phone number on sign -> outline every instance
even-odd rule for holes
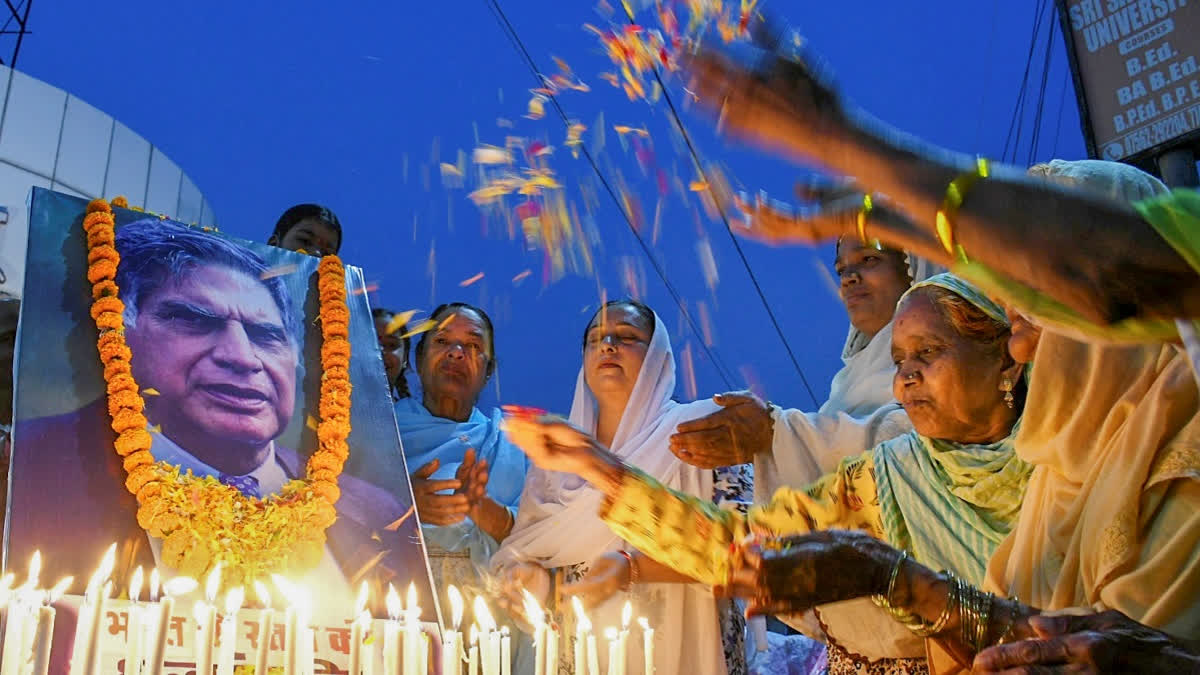
[[[1106,159],[1117,160],[1134,154],[1163,143],[1194,130],[1200,128],[1200,103],[1127,134],[1121,141],[1112,142],[1105,146],[1103,153]]]

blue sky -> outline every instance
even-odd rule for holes
[[[727,389],[725,382],[704,354],[702,337],[681,329],[680,310],[654,274],[613,202],[602,193],[592,214],[601,241],[596,275],[541,283],[541,254],[508,237],[500,220],[485,218],[460,189],[444,188],[437,167],[482,142],[503,145],[507,134],[541,139],[558,148],[550,161],[571,199],[585,212],[581,190],[596,184],[592,169],[562,146],[566,128],[552,113],[539,121],[522,119],[532,78],[484,0],[453,2],[295,2],[182,3],[139,0],[105,3],[70,1],[35,4],[18,67],[99,107],[159,146],[190,175],[214,207],[223,230],[244,238],[265,239],[282,209],[300,201],[319,201],[336,210],[346,230],[342,257],[380,285],[372,301],[395,309],[431,309],[434,303],[458,300],[481,304],[496,318],[500,398],[566,412],[573,389],[583,326],[604,288],[609,298],[622,295],[626,269],[645,276],[645,299],[664,318],[677,350],[691,352],[699,396]],[[814,3],[763,1],[775,16],[800,32],[827,64],[848,98],[893,125],[955,149],[1001,157],[1029,52],[1035,10],[1043,3],[1027,0]],[[721,223],[707,219],[695,198],[673,192],[664,199],[655,255],[698,322],[703,302],[713,334],[712,348],[739,387],[754,379],[777,404],[813,406]],[[666,106],[629,100],[596,76],[610,65],[584,23],[604,24],[591,3],[554,0],[501,0],[502,7],[542,69],[552,71],[551,54],[564,59],[593,90],[561,96],[568,113],[590,127],[583,137],[591,145],[601,111],[607,128],[599,166],[608,180],[621,176],[651,221],[659,198],[654,179],[643,174],[631,151],[623,150],[611,125],[647,126],[659,166],[686,183],[694,177],[687,159],[673,144]],[[822,401],[837,367],[847,320],[829,285],[831,247],[775,249],[744,241],[742,247],[811,385]],[[682,120],[706,160],[723,162],[736,182],[786,198],[801,169],[715,136],[708,117],[686,110]],[[1067,91],[1066,56],[1056,23],[1037,160],[1085,156],[1073,91]],[[1039,46],[1019,158],[1026,161],[1041,68]],[[708,239],[720,278],[710,290],[697,254],[697,242]],[[483,279],[464,289],[458,283],[482,272]],[[527,268],[534,273],[518,285],[511,279]],[[494,385],[481,403],[498,403]],[[500,128],[496,118],[513,120],[514,129]],[[682,101],[677,80],[668,89]],[[681,373],[680,396],[690,393]]]

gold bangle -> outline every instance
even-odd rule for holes
[[[866,232],[867,219],[873,208],[872,200],[870,194],[863,194],[862,206],[857,215],[857,231],[860,241],[865,247],[869,242]]]
[[[629,567],[629,581],[627,586],[621,589],[623,591],[629,591],[637,582],[639,574],[638,566],[634,558],[629,552],[622,550],[618,550],[617,552],[626,559]]]
[[[954,220],[958,210],[962,205],[969,190],[979,179],[988,177],[990,173],[990,163],[986,158],[980,157],[976,160],[975,172],[961,174],[949,183],[946,189],[945,196],[941,207],[936,213],[936,233],[939,241],[950,256],[954,257],[956,253],[956,244],[954,236]]]

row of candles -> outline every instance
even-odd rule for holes
[[[0,608],[5,610],[4,635],[0,650],[0,675],[46,675],[49,667],[57,601],[72,584],[71,576],[61,580],[48,590],[39,590],[40,554],[34,553],[26,582],[15,588],[13,573],[0,578]],[[349,649],[349,675],[373,675],[380,655],[384,675],[428,675],[430,638],[422,629],[415,585],[410,584],[405,604],[392,586],[385,599],[389,618],[383,622],[382,655],[371,635],[376,621],[367,610],[367,588],[364,582],[356,599]],[[177,577],[162,584],[157,569],[149,575],[149,602],[140,602],[144,576],[138,567],[130,579],[124,675],[163,675],[169,625],[178,597],[192,592],[200,585],[192,578]],[[474,598],[475,621],[470,627],[468,645],[461,630],[465,603],[457,587],[447,589],[452,608],[452,629],[444,633],[441,648],[443,675],[511,675],[512,657],[511,637],[507,627],[498,627],[482,596]],[[197,673],[233,675],[238,614],[245,602],[245,590],[239,587],[228,590],[219,623],[216,604],[220,583],[220,565],[207,575],[204,597],[194,604],[192,614],[197,626],[194,653]],[[111,579],[115,560],[115,545],[109,549],[89,582],[79,611],[71,660],[70,675],[100,675],[101,628],[113,586]],[[288,602],[284,617],[284,675],[312,675],[314,665],[314,632],[309,594],[276,575],[272,581]],[[559,626],[550,621],[532,594],[525,592],[525,612],[533,627],[536,675],[558,675],[561,644]],[[573,598],[576,626],[574,675],[600,675],[597,638],[578,598]],[[261,605],[253,672],[267,673],[274,618],[269,588],[256,580],[255,592]],[[622,627],[607,629],[609,675],[626,675],[631,608],[627,602],[622,613]],[[653,674],[654,632],[643,617],[644,674]]]

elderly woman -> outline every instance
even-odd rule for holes
[[[892,388],[910,416],[915,430],[841,463],[836,470],[805,490],[779,489],[769,504],[752,508],[747,516],[716,508],[705,501],[671,490],[606,450],[602,442],[565,424],[516,417],[505,420],[508,433],[540,468],[577,474],[606,496],[599,515],[613,531],[658,561],[694,579],[713,585],[728,585],[735,561],[730,548],[751,533],[775,536],[828,528],[855,528],[912,551],[917,560],[952,569],[979,584],[989,556],[1012,527],[1031,468],[1013,455],[1012,439],[1024,398],[1021,369],[1005,352],[1010,330],[1002,310],[956,277],[941,275],[914,286],[902,299],[895,315],[891,351],[897,369]],[[831,635],[830,672],[854,672],[861,661],[839,646],[836,635]],[[892,672],[924,672],[918,656],[872,666]]]
[[[462,303],[439,305],[430,317],[438,327],[423,334],[415,349],[416,363],[421,385],[421,398],[402,398],[395,403],[395,413],[407,464],[412,469],[412,486],[435,581],[441,594],[449,584],[481,591],[481,571],[486,570],[491,557],[511,531],[528,463],[520,451],[510,445],[499,429],[500,410],[484,415],[476,406],[480,393],[496,369],[493,326],[484,310]]]
[[[844,216],[835,228],[777,213],[756,218],[758,236],[776,241],[810,241],[856,230],[949,263],[1046,327],[1032,358],[1030,407],[1017,440],[1017,454],[1036,465],[1018,524],[990,563],[987,587],[1031,602],[1032,607],[997,598],[990,619],[974,614],[979,640],[957,640],[967,655],[996,642],[1011,627],[1018,634],[1032,626],[1039,640],[990,648],[975,662],[980,668],[1053,667],[1152,671],[1196,667],[1174,637],[1200,635],[1200,608],[1194,600],[1200,577],[1195,555],[1200,546],[1200,428],[1196,386],[1183,350],[1154,340],[1196,337],[1190,319],[1200,316],[1199,196],[1186,189],[1155,197],[1154,180],[1132,168],[1105,162],[1053,163],[1038,172],[1056,180],[1041,181],[934,148],[859,117],[801,64],[778,59],[768,74],[752,73],[709,53],[694,62],[695,88],[704,103],[721,107],[727,129],[789,155],[817,161],[890,198],[886,209],[823,203]],[[946,578],[897,562],[896,552],[877,549],[866,578],[891,564],[903,605],[925,617],[947,617],[950,626],[973,613],[951,607],[962,597],[983,597],[972,591],[952,594]],[[836,563],[838,544],[806,542],[782,564],[811,571],[831,560],[841,573],[850,562]],[[1033,610],[1118,609],[1073,621],[1023,620]],[[843,598],[863,593],[838,589],[832,595]],[[798,582],[794,600],[806,592]]]
[[[612,533],[596,515],[604,494],[577,478],[546,467],[529,471],[516,527],[492,565],[508,582],[508,591],[519,608],[519,590],[530,590],[544,605],[551,597],[552,570],[562,570],[566,583],[562,592],[582,596],[595,627],[619,625],[627,590],[638,612],[655,624],[655,667],[658,672],[715,675],[745,672],[740,644],[742,625],[731,605],[715,600],[708,588],[659,564],[639,551],[640,547]],[[708,400],[681,405],[672,400],[676,382],[675,364],[666,327],[652,310],[637,302],[626,300],[606,303],[589,322],[583,337],[583,364],[578,375],[570,420],[600,439],[622,460],[640,467],[654,479],[707,504],[749,493],[749,478],[732,471],[718,472],[686,466],[667,450],[667,439],[680,421],[712,412],[717,406]]]

